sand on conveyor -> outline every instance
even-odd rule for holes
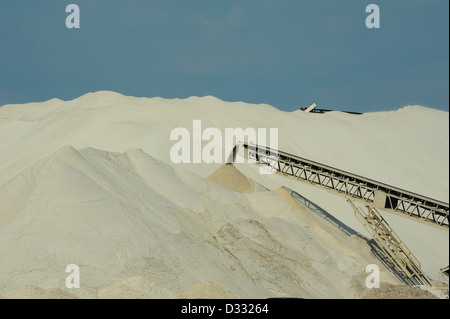
[[[207,180],[235,192],[244,193],[252,193],[256,192],[267,191],[265,187],[242,174],[237,168],[229,164],[227,164],[222,166],[211,175],[207,177]]]

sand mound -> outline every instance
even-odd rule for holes
[[[149,295],[150,291],[148,289],[146,281],[142,276],[136,276],[124,279],[109,286],[101,290],[98,295],[98,299],[141,299],[149,298],[153,297]]]
[[[207,283],[202,283],[194,285],[190,287],[183,292],[175,298],[182,299],[235,299],[236,297],[230,292],[219,285],[215,284],[211,282],[205,282]]]
[[[381,283],[380,288],[374,289],[363,298],[368,299],[438,299],[435,295],[428,291],[424,290],[419,287],[410,286],[404,285],[394,285],[387,283]]]
[[[31,285],[24,285],[7,292],[3,296],[3,298],[10,299],[77,299],[77,297],[67,292],[60,289],[43,289],[43,288]]]
[[[357,116],[333,112],[318,117],[304,112],[295,115],[262,105],[226,102],[211,98],[167,99],[157,98],[133,98],[101,92],[67,102],[55,100],[48,102],[0,107],[0,295],[7,298],[121,298],[228,297],[228,292],[241,299],[281,297],[322,298],[363,298],[368,294],[384,291],[367,291],[365,267],[369,264],[379,264],[383,282],[401,283],[373,254],[369,245],[361,238],[349,235],[336,227],[336,220],[363,235],[367,233],[344,198],[315,186],[276,174],[259,175],[259,166],[249,163],[223,167],[193,163],[175,164],[169,157],[173,143],[167,141],[174,128],[190,128],[202,113],[202,127],[219,128],[223,133],[226,128],[279,128],[280,148],[284,151],[427,196],[448,201],[448,192],[449,158],[448,113],[415,107],[396,112],[375,113]],[[448,232],[396,215],[383,212],[383,216],[419,260],[427,275],[449,264]],[[67,264],[79,264],[81,273],[81,289],[68,290],[64,285]],[[296,192],[297,197],[276,189],[283,185]]]
[[[247,177],[232,165],[224,165],[207,177],[207,180],[235,192],[246,193],[251,193],[255,192],[268,191],[265,187],[258,183]]]

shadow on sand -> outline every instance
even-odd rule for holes
[[[291,196],[304,206],[314,213],[326,220],[349,236],[357,236],[363,239],[368,245],[371,249],[371,251],[383,265],[395,275],[402,283],[410,285],[417,285],[418,283],[412,279],[408,278],[404,273],[398,272],[394,264],[390,258],[386,253],[373,239],[369,239],[343,223],[339,220],[326,211],[318,205],[300,194],[287,187],[283,186],[282,188],[288,192],[289,192]]]

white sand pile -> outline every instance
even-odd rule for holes
[[[428,291],[424,290],[417,286],[401,286],[385,283],[381,284],[379,289],[373,289],[363,297],[366,299],[438,299],[435,295]]]
[[[367,245],[358,238],[349,237],[295,202],[288,203],[275,192],[237,193],[216,185],[189,173],[178,173],[166,164],[156,160],[138,149],[124,153],[111,153],[89,148],[78,151],[70,147],[65,147],[49,157],[34,164],[11,182],[0,188],[1,199],[14,190],[22,196],[19,200],[25,205],[0,230],[0,248],[2,253],[0,281],[3,285],[2,295],[16,297],[31,286],[39,287],[37,291],[23,294],[27,296],[43,297],[65,291],[80,298],[173,298],[187,294],[203,296],[200,292],[210,286],[194,286],[206,281],[213,282],[238,298],[289,296],[310,298],[349,297],[361,296],[365,264],[377,262]],[[68,290],[64,285],[66,264],[80,265],[82,289]],[[385,269],[383,281],[398,283]],[[27,185],[28,192],[21,192],[23,185]],[[215,286],[216,295],[224,292]]]
[[[374,263],[380,266],[382,283],[401,284],[372,253],[366,241],[357,235],[348,235],[315,212],[307,209],[279,187],[286,185],[358,233],[367,235],[344,198],[310,185],[278,175],[260,175],[257,165],[173,164],[169,157],[173,141],[169,140],[171,130],[177,127],[192,128],[192,122],[201,113],[202,127],[279,128],[279,146],[282,150],[442,200],[448,200],[449,113],[418,107],[409,107],[396,111],[357,116],[333,112],[322,115],[280,111],[270,106],[223,102],[212,97],[167,100],[127,97],[113,92],[97,92],[66,102],[55,99],[47,102],[0,107],[0,295],[9,298],[164,298],[212,296],[246,298],[289,297],[316,298],[364,298],[370,291],[365,287],[366,265]],[[423,268],[432,279],[440,279],[438,270],[449,264],[449,232],[384,212],[384,217],[418,258]],[[68,289],[65,285],[67,264],[77,264],[80,269],[80,289]]]
[[[223,165],[211,175],[207,177],[207,180],[233,191],[243,193],[250,193],[262,191],[268,191],[265,187],[260,184],[255,182],[244,175],[232,165]]]
[[[231,293],[222,287],[214,283],[210,282],[203,283],[197,284],[187,289],[176,298],[181,299],[235,299],[236,297]]]
[[[6,292],[3,297],[7,299],[77,299],[77,297],[69,293],[68,289],[46,289],[38,287],[31,285],[24,285]]]
[[[99,290],[98,289],[95,297],[101,299],[143,299],[148,298],[148,292],[150,284],[146,278],[141,276],[135,276],[131,277],[128,277]]]

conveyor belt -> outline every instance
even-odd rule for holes
[[[412,218],[416,220],[435,225],[448,230],[449,228],[449,204],[444,202],[427,197],[370,179],[284,152],[266,147],[248,143],[241,143],[236,145],[233,151],[233,162],[238,149],[241,146],[246,150],[248,158],[254,160],[258,163],[268,165],[275,170],[285,175],[289,175],[299,180],[305,181],[322,187],[326,189],[333,190],[342,195],[368,203],[377,208]]]

